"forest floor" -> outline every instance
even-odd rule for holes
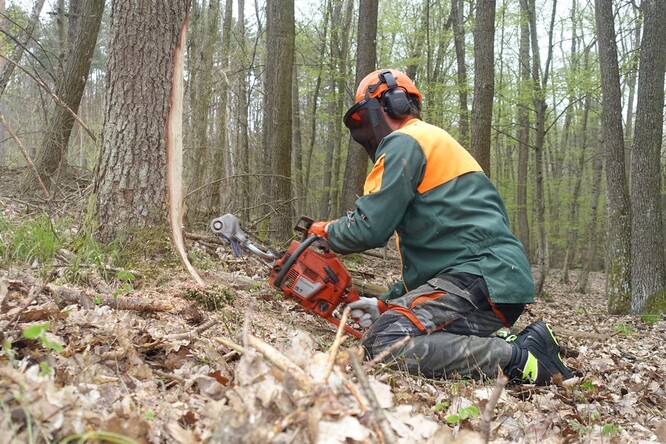
[[[336,331],[329,323],[306,313],[268,286],[266,269],[256,258],[234,258],[228,245],[189,240],[188,249],[207,286],[198,287],[180,265],[157,266],[160,271],[149,278],[136,271],[112,269],[106,280],[80,266],[76,275],[85,277],[72,284],[72,263],[66,252],[58,255],[45,274],[44,264],[19,265],[2,259],[0,265],[0,444],[29,442],[266,443],[458,443],[666,442],[666,320],[606,315],[603,274],[592,274],[587,294],[576,292],[576,272],[567,285],[553,269],[545,285],[549,300],[533,303],[519,321],[518,329],[539,318],[552,324],[576,378],[565,383],[541,387],[526,385],[500,387],[492,377],[482,381],[463,379],[436,380],[413,376],[382,364],[358,364],[356,340],[348,336],[342,344],[335,342]],[[345,259],[354,276],[384,287],[396,280],[399,264],[390,251],[387,260],[364,254]],[[0,215],[4,221],[21,221],[34,207],[0,190]],[[486,419],[482,413],[497,400]]]

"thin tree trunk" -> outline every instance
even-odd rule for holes
[[[496,5],[495,0],[478,0],[476,7],[476,27],[474,33],[474,93],[472,109],[472,126],[473,130],[471,134],[470,151],[479,163],[486,175],[490,176],[490,150],[494,85],[494,47],[495,15]]]
[[[518,111],[518,129],[517,133],[518,145],[518,170],[517,203],[518,236],[524,247],[528,257],[532,257],[530,241],[529,223],[527,201],[527,189],[529,154],[529,137],[530,133],[528,108],[530,103],[527,97],[526,90],[531,87],[531,64],[529,43],[530,39],[529,32],[529,12],[526,2],[521,1],[519,61],[520,67],[519,98]]]
[[[457,68],[457,84],[458,96],[459,118],[459,132],[458,141],[465,147],[469,147],[469,125],[470,113],[468,107],[468,84],[465,51],[465,38],[463,18],[463,13],[464,5],[463,0],[452,0],[450,16],[454,35],[454,44],[456,56]]]
[[[247,81],[249,69],[248,65],[249,61],[246,55],[246,46],[245,19],[244,12],[245,4],[244,0],[238,0],[238,33],[237,37],[239,52],[241,59],[239,74],[237,82],[238,86],[238,108],[237,112],[238,128],[238,166],[239,178],[236,182],[238,184],[238,193],[240,201],[240,216],[242,221],[249,221],[250,213],[249,209],[250,205],[250,179],[249,175],[250,171],[250,158],[248,134],[248,102]]]
[[[355,87],[368,74],[374,70],[377,58],[376,51],[378,8],[378,0],[360,0],[359,9],[357,54]],[[350,137],[345,169],[345,185],[341,202],[341,212],[353,210],[358,196],[362,195],[368,164],[368,156],[364,149]]]
[[[617,50],[612,7],[612,2],[605,0],[595,0],[595,11],[601,80],[603,128],[604,141],[606,148],[606,176],[608,199],[608,249],[605,255],[608,261],[608,309],[613,314],[626,313],[630,310],[631,292],[630,272],[631,258],[630,240],[631,222],[631,212],[627,190],[624,160],[624,143],[621,112],[622,110]]]

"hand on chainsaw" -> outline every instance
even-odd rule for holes
[[[370,327],[379,317],[383,313],[387,310],[387,303],[376,298],[359,297],[361,298],[357,301],[352,302],[347,305],[351,308],[351,316],[361,327],[366,328]]]
[[[316,222],[313,222],[311,226],[309,227],[308,232],[308,236],[313,235],[313,234],[325,239],[329,238],[328,237],[328,227],[331,221],[320,221]]]

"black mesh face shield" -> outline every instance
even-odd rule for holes
[[[345,125],[350,131],[352,138],[361,145],[362,145],[373,162],[375,162],[375,153],[381,141],[384,137],[392,132],[392,130],[386,121],[381,103],[375,98],[367,98],[367,97],[352,106],[345,115],[343,120]]]

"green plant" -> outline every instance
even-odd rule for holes
[[[628,326],[622,322],[618,322],[615,326],[615,331],[621,334],[626,335],[630,335],[634,333],[635,331],[634,329]]]
[[[622,429],[613,424],[605,423],[604,425],[603,423],[601,434],[602,432],[602,436],[612,436],[616,435],[620,433]]]
[[[32,325],[26,328],[22,333],[25,338],[39,341],[42,346],[48,351],[52,350],[58,353],[64,352],[64,347],[59,343],[50,339],[45,335],[50,325],[49,321],[44,323]]]
[[[458,410],[457,414],[448,415],[445,420],[450,424],[459,424],[463,421],[472,417],[478,416],[480,414],[479,410],[476,406],[472,405],[472,406],[465,407]]]
[[[451,404],[447,401],[443,401],[438,403],[434,406],[434,411],[437,412],[443,411],[443,410],[447,409],[450,405]]]
[[[661,314],[655,313],[645,313],[641,315],[641,318],[642,322],[651,325],[656,323],[662,320],[662,318]]]
[[[41,215],[33,219],[26,219],[17,224],[4,221],[2,225],[3,238],[2,242],[3,256],[14,262],[20,262],[31,263],[37,260],[43,263],[50,262],[54,257],[57,250],[62,247],[63,243],[62,239],[57,233],[62,230],[62,223],[52,223],[51,219],[45,215]]]
[[[588,391],[592,391],[594,390],[594,386],[591,380],[586,380],[580,384],[580,387]]]

